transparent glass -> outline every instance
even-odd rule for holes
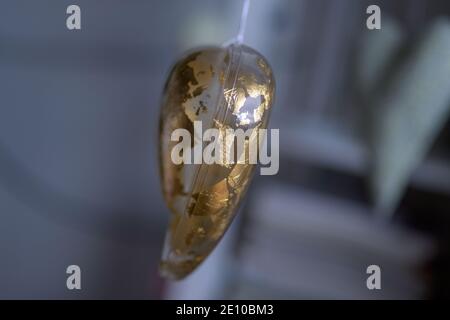
[[[194,121],[201,121],[203,131],[210,128],[215,128],[221,131],[229,129],[266,129],[274,96],[275,84],[271,68],[263,56],[247,46],[233,44],[225,48],[217,47],[204,48],[189,53],[173,67],[165,87],[160,122],[160,166],[162,187],[165,200],[172,213],[165,241],[160,268],[162,275],[175,279],[183,278],[195,269],[211,252],[225,233],[248,186],[256,164],[250,164],[246,157],[245,163],[224,164],[174,164],[171,158],[171,151],[178,141],[171,141],[171,134],[175,129],[184,128],[194,136]],[[243,151],[247,157],[249,144],[256,142],[253,135],[245,141]],[[199,143],[205,144],[200,137],[194,137],[193,147]]]

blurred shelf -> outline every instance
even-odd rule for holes
[[[235,293],[237,297],[251,295],[251,298],[264,298],[264,296],[278,296],[282,298],[293,298],[312,297],[334,299],[379,299],[406,299],[423,297],[426,293],[428,284],[420,271],[436,253],[435,243],[425,235],[401,225],[381,222],[366,214],[367,209],[350,201],[316,193],[300,188],[294,188],[281,184],[258,188],[254,196],[259,201],[253,201],[248,210],[249,215],[246,221],[246,227],[240,247],[236,266],[239,275],[235,285]],[[368,290],[366,286],[366,267],[372,264],[380,265],[383,273],[383,290],[377,292]],[[249,292],[253,286],[261,290]]]
[[[360,138],[345,132],[341,129],[325,125],[317,125],[309,127],[289,128],[281,130],[280,147],[280,153],[284,156],[306,163],[358,176],[368,176],[369,172],[369,150],[363,143]],[[450,159],[445,159],[431,154],[417,169],[411,178],[411,184],[418,189],[440,193],[450,194]]]

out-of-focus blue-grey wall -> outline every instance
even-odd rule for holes
[[[222,4],[205,1],[156,2],[152,1],[3,1],[0,6],[0,271],[0,298],[156,298],[160,296],[161,282],[156,272],[168,211],[162,202],[157,161],[157,130],[160,93],[170,66],[188,44],[189,32],[182,27],[192,14],[199,14],[197,22],[213,7],[218,15]],[[74,293],[66,288],[66,266],[78,264],[82,268],[83,290]],[[66,27],[66,7],[74,2],[81,7],[82,30],[69,32]]]

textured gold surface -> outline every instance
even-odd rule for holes
[[[271,70],[266,60],[258,53],[249,47],[232,45],[226,48],[206,48],[190,53],[176,64],[172,70],[165,87],[160,123],[160,165],[162,186],[165,199],[172,213],[163,251],[160,269],[164,276],[175,279],[183,278],[196,268],[214,248],[230,224],[236,212],[237,207],[249,184],[255,165],[246,164],[189,164],[175,165],[171,160],[170,156],[173,146],[178,143],[169,140],[174,129],[183,128],[194,134],[193,121],[202,120],[204,130],[215,127],[220,130],[231,129],[266,128],[274,94],[274,81]],[[248,151],[248,145],[254,141],[246,141],[244,152]],[[199,136],[195,143],[202,143]]]

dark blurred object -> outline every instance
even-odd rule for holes
[[[372,158],[371,190],[377,211],[383,215],[390,215],[395,211],[412,174],[428,153],[450,115],[450,20],[440,18],[427,27],[419,42],[409,46],[409,51],[407,55],[403,53],[402,60],[398,59],[398,54],[404,49],[391,44],[393,39],[399,40],[397,28],[385,28],[383,32],[375,34],[377,38],[370,34],[366,35],[366,45],[363,51],[367,57],[360,62],[360,68],[369,69],[372,65],[377,67],[371,73],[367,73],[366,78],[361,77],[361,82],[366,88],[362,91],[370,91],[372,97],[368,99],[370,107],[369,111],[370,119]],[[441,176],[434,176],[435,180],[449,178]]]

